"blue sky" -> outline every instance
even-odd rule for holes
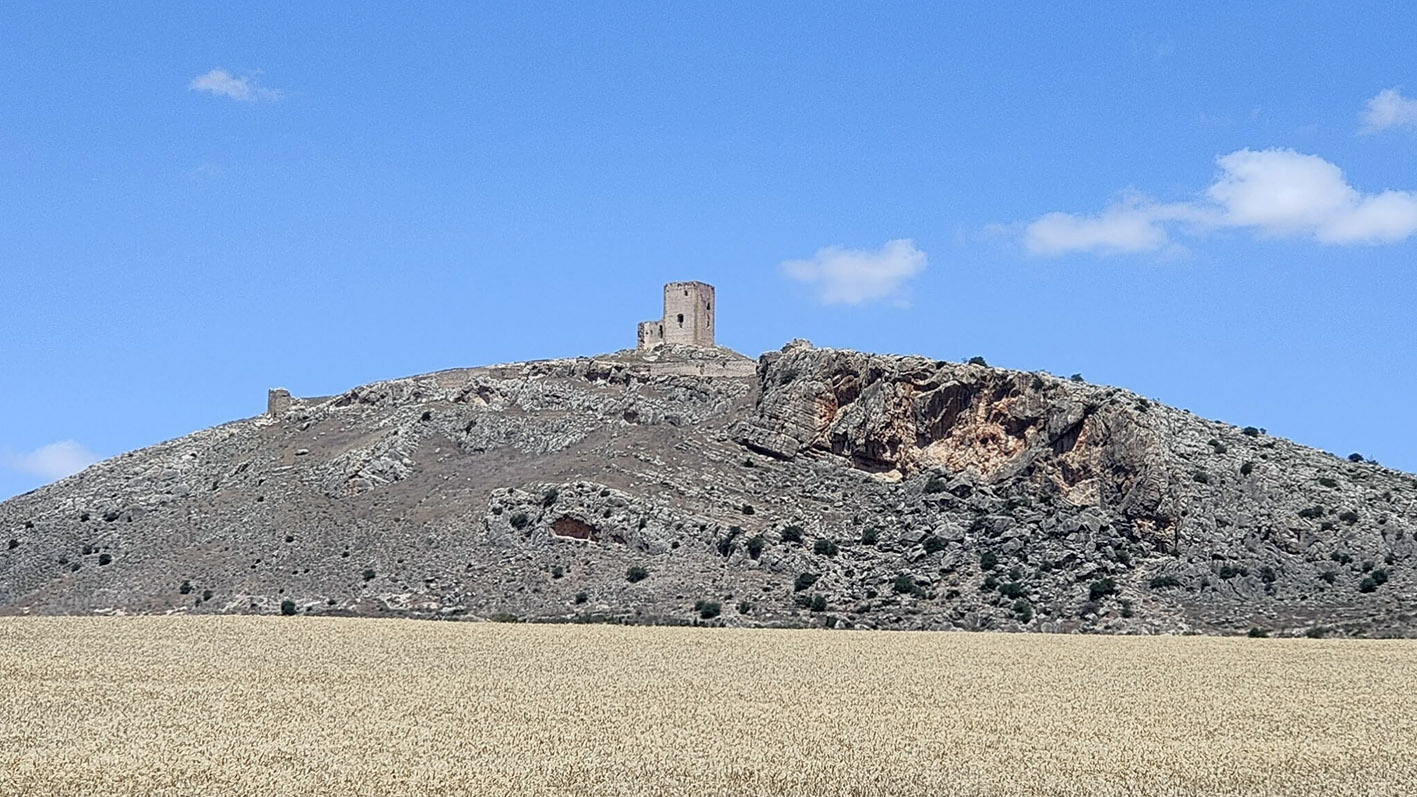
[[[604,352],[633,345],[635,322],[657,315],[661,282],[697,278],[717,285],[719,342],[753,356],[800,336],[824,345],[960,359],[1084,376],[1236,424],[1253,426],[1343,455],[1356,450],[1392,466],[1417,471],[1417,429],[1408,421],[1417,383],[1417,285],[1417,13],[1412,5],[1275,3],[1167,10],[1144,4],[735,4],[551,5],[143,4],[7,4],[0,41],[0,497],[29,489],[81,464],[262,411],[267,386],[320,396],[373,380],[465,365]]]

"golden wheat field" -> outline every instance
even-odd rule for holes
[[[449,795],[453,794],[798,795],[1024,794],[1056,795],[1403,794],[1417,790],[1417,646],[1410,642],[633,628],[265,617],[0,619],[0,795]]]

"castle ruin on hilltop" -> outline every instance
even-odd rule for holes
[[[714,287],[705,283],[694,281],[669,282],[663,288],[663,316],[658,320],[639,322],[637,330],[637,349],[647,349],[666,343],[705,347],[714,347]]]

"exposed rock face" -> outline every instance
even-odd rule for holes
[[[724,350],[663,346],[650,351],[452,371],[367,385],[328,399],[282,402],[273,415],[239,421],[107,461],[54,485],[0,504],[0,612],[274,612],[287,597],[307,612],[689,623],[697,600],[726,606],[717,623],[899,628],[982,628],[1140,633],[1249,630],[1399,635],[1416,633],[1417,480],[1370,463],[1356,463],[1156,404],[1123,390],[974,365],[823,349],[796,342],[753,363]]]

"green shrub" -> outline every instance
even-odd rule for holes
[[[1013,606],[1013,610],[1019,622],[1023,624],[1027,624],[1033,619],[1034,611],[1030,602],[1024,599],[1018,599]]]
[[[1387,571],[1382,569],[1374,569],[1369,575],[1375,582],[1378,586],[1385,584],[1388,580],[1389,577]]]
[[[836,556],[839,551],[839,547],[836,542],[823,538],[817,538],[814,544],[813,550],[815,554],[831,557]]]
[[[1251,638],[1266,638],[1270,635],[1268,631],[1257,627],[1252,627],[1248,632],[1247,636]]]
[[[932,476],[927,479],[923,488],[923,492],[931,494],[943,492],[947,489],[947,484],[946,480],[938,476]]]
[[[107,553],[103,553],[99,555],[98,560],[99,565],[107,565],[111,563],[112,559],[111,555]]]
[[[1245,567],[1226,563],[1221,566],[1218,572],[1219,578],[1227,580],[1239,576],[1248,576],[1248,571]]]
[[[901,594],[915,592],[916,586],[914,579],[906,573],[900,573],[892,580],[892,588],[894,592]]]
[[[1330,477],[1320,477],[1317,482],[1322,486],[1328,488],[1335,488],[1338,486],[1338,482],[1334,479]]]
[[[1073,373],[1069,378],[1070,381],[1075,382],[1085,382],[1083,375],[1080,373]]]
[[[824,596],[820,594],[814,594],[811,598],[809,607],[812,612],[821,612],[826,610],[827,606],[827,602]]]
[[[1115,595],[1117,591],[1115,582],[1111,577],[1106,577],[1095,581],[1089,587],[1089,600],[1096,601],[1111,595]]]
[[[185,595],[189,594],[194,590],[189,580],[184,580],[179,587],[179,593]]]
[[[936,535],[932,534],[925,537],[923,544],[924,549],[926,553],[935,553],[947,548],[947,542],[942,538]]]
[[[1257,428],[1252,426],[1247,426],[1242,429],[1242,434],[1249,437],[1258,437],[1261,431]]]
[[[721,603],[703,600],[699,600],[694,605],[694,609],[702,619],[711,619],[718,616],[721,612]]]
[[[1331,630],[1327,627],[1323,626],[1315,626],[1306,630],[1305,635],[1307,638],[1318,639],[1326,637]]]
[[[736,608],[739,614],[748,614],[752,612],[753,608],[753,604],[747,601],[739,601]]]
[[[577,593],[574,597],[574,603],[578,605],[586,603],[588,599],[587,593],[583,591]]]
[[[986,360],[981,356],[974,356],[968,359],[967,363],[972,365],[987,366]]]
[[[1007,598],[1016,599],[1023,597],[1025,592],[1023,586],[1016,581],[1012,581],[1001,584],[998,589],[999,594]]]
[[[990,575],[985,578],[981,584],[981,591],[990,591],[994,590],[999,586],[999,582],[998,578],[992,575]]]
[[[803,572],[798,574],[794,580],[794,592],[801,592],[813,586],[820,578],[819,574],[807,572]]]
[[[765,547],[766,539],[760,534],[747,539],[746,548],[751,559],[758,560]]]
[[[629,583],[635,583],[646,579],[650,576],[646,568],[636,565],[628,568],[625,575],[626,579]]]
[[[1337,578],[1337,573],[1333,571],[1326,571],[1320,574],[1319,578],[1331,585],[1335,583]]]
[[[558,491],[554,488],[553,488],[546,491],[543,495],[541,501],[541,505],[548,508],[555,504],[558,499]]]
[[[1277,579],[1277,573],[1273,567],[1267,565],[1261,567],[1259,573],[1261,580],[1267,584],[1274,583]]]
[[[1311,507],[1306,507],[1298,512],[1299,517],[1306,519],[1311,519],[1323,516],[1326,510],[1322,505],[1316,505]]]
[[[509,521],[513,528],[520,530],[525,528],[529,523],[529,518],[527,514],[523,512],[519,512],[512,515],[509,519]]]
[[[1349,525],[1354,525],[1359,519],[1359,515],[1355,511],[1349,510],[1345,510],[1338,515],[1338,519]]]
[[[741,508],[741,512],[745,515],[751,515],[755,514],[755,510],[753,506],[749,504],[743,504]]]
[[[1251,461],[1246,461],[1241,465],[1240,470],[1241,475],[1248,476],[1254,471],[1254,463]]]
[[[878,541],[878,530],[874,528],[867,528],[861,533],[860,542],[865,545],[872,546],[876,545]]]
[[[553,565],[551,569],[551,575],[553,579],[561,579],[564,575],[564,568],[560,565]]]
[[[361,574],[364,581],[369,581],[373,580],[376,576],[376,572],[372,569],[364,569]]]
[[[1361,581],[1359,586],[1360,592],[1367,593],[1373,592],[1379,586],[1377,580],[1370,575],[1366,575]]]
[[[980,567],[981,571],[986,571],[994,569],[998,563],[998,555],[992,551],[985,551],[980,556]]]
[[[210,601],[214,594],[212,590],[207,589],[202,592],[202,602]]]
[[[297,610],[295,602],[290,599],[286,599],[281,602],[280,609],[282,615],[291,616],[296,614]]]
[[[20,543],[18,539],[12,538],[8,540],[7,546],[8,550],[13,550],[19,547]]]
[[[1350,462],[1361,463],[1365,461],[1364,455],[1355,452],[1350,454],[1348,458]]]
[[[780,535],[780,539],[784,542],[801,542],[803,535],[803,530],[801,526],[795,525],[789,525],[781,530]]]
[[[1210,477],[1205,471],[1197,470],[1192,473],[1192,477],[1195,482],[1202,484],[1210,484]]]

